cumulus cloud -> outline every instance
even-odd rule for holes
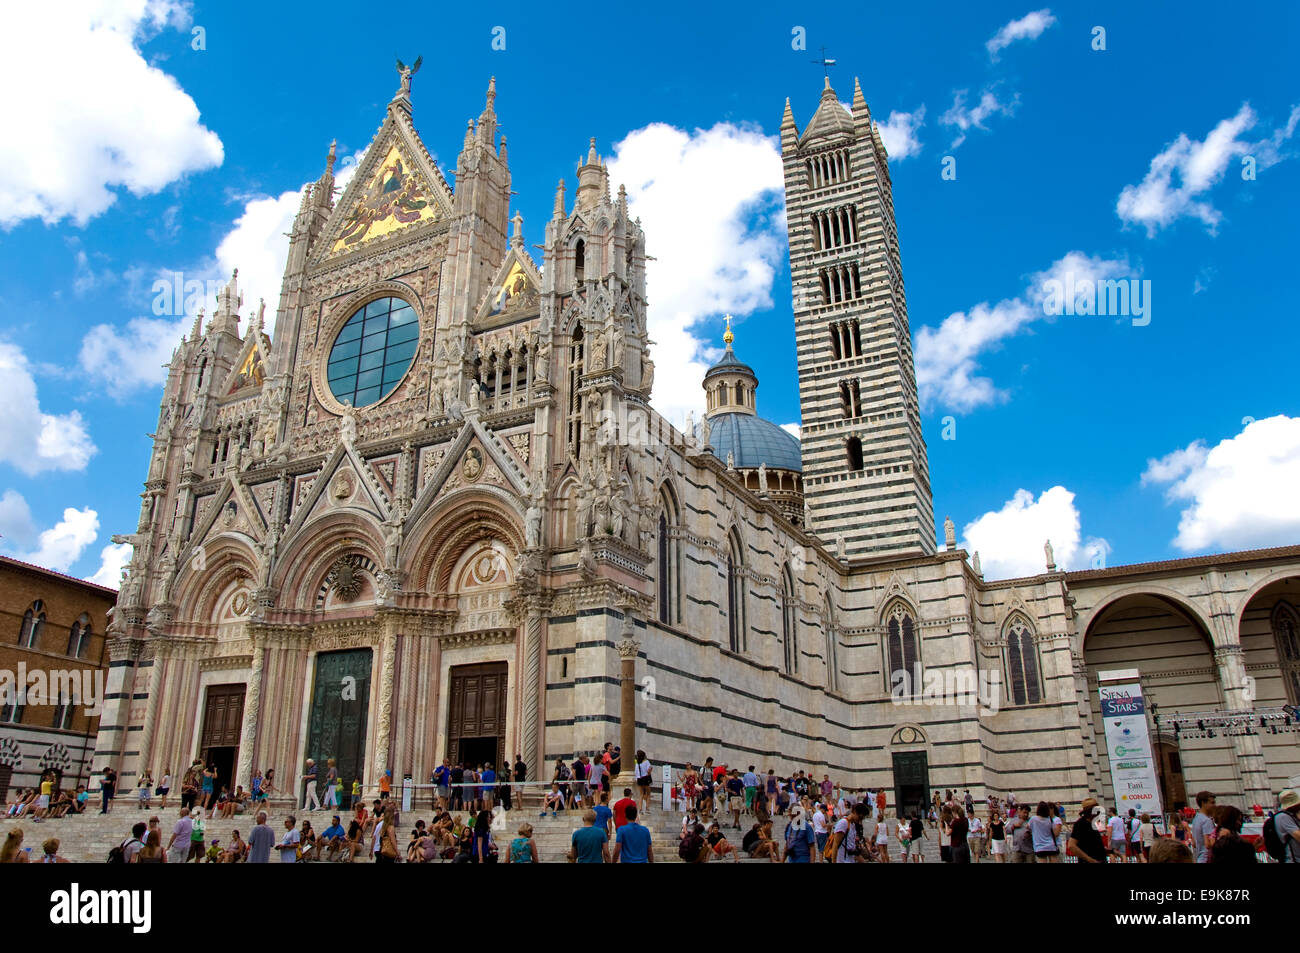
[[[755,128],[726,123],[688,133],[661,122],[633,131],[616,145],[609,167],[612,183],[626,185],[631,214],[640,218],[648,238],[647,286],[650,303],[648,322],[656,371],[653,401],[657,410],[680,424],[688,411],[703,410],[701,381],[707,368],[706,341],[694,328],[707,317],[715,323],[706,334],[720,337],[722,313],[740,316],[771,305],[771,288],[784,253],[783,174],[778,142]]]
[[[1240,549],[1294,544],[1300,536],[1300,417],[1277,416],[1249,422],[1240,433],[1210,447],[1201,439],[1149,462],[1141,478],[1144,486],[1167,485],[1166,500],[1183,507],[1173,545],[1185,552]]]
[[[1042,33],[1057,21],[1049,9],[1045,8],[1027,14],[1022,18],[1010,21],[985,43],[991,60],[996,61],[999,57],[1000,51],[1019,40],[1033,40],[1038,38]]]
[[[877,126],[880,135],[890,159],[894,161],[900,161],[920,153],[923,147],[917,134],[924,123],[926,109],[923,104],[911,112],[891,111],[886,122]]]
[[[180,277],[184,310],[193,305],[193,312],[176,315],[133,317],[123,325],[97,324],[84,336],[78,360],[82,369],[116,399],[123,399],[140,390],[160,386],[165,380],[164,364],[193,324],[194,315],[201,305],[210,313],[216,302],[212,296],[191,296],[183,289],[186,282],[197,279],[206,289],[224,286],[236,268],[243,301],[241,331],[246,331],[261,298],[266,301],[266,333],[273,331],[288,248],[288,235],[302,198],[301,188],[272,196],[259,195],[241,196],[242,210],[210,259],[181,272],[160,270],[155,277],[171,288]],[[345,189],[356,169],[361,152],[337,171],[335,188]],[[163,297],[174,300],[175,295],[168,290]]]
[[[950,148],[956,149],[966,140],[968,132],[973,129],[988,131],[985,121],[997,115],[1012,116],[1019,105],[1019,95],[1015,92],[1010,98],[1000,97],[997,84],[983,89],[976,104],[970,107],[966,105],[969,91],[964,89],[955,92],[953,104],[939,119],[943,125],[954,127],[957,131]]]
[[[201,124],[197,105],[172,77],[146,62],[139,45],[169,27],[188,31],[189,6],[173,0],[75,0],[61,5],[57,14],[39,3],[7,4],[5,30],[0,33],[0,86],[9,91],[0,102],[0,227],[9,227],[24,219],[39,218],[49,225],[67,218],[81,226],[110,207],[122,187],[137,195],[153,194],[189,173],[219,166],[224,158],[220,138]]]
[[[48,414],[41,409],[35,380],[29,369],[30,365],[23,351],[13,344],[0,342],[0,377],[5,383],[5,412],[0,417],[0,462],[7,463],[29,476],[52,470],[82,470],[97,449],[89,436],[80,413],[74,410],[64,414]]]
[[[55,571],[66,572],[81,556],[84,551],[97,538],[99,525],[97,512],[89,507],[78,508],[64,508],[62,519],[52,527],[40,533],[36,547],[29,551],[18,553],[17,558]]]
[[[1119,196],[1115,210],[1125,225],[1142,225],[1150,237],[1181,218],[1198,219],[1213,235],[1222,219],[1222,213],[1208,200],[1207,193],[1223,179],[1230,163],[1245,156],[1252,156],[1257,170],[1266,169],[1288,157],[1284,147],[1300,122],[1300,106],[1293,107],[1287,122],[1262,140],[1251,142],[1242,135],[1257,125],[1258,116],[1248,103],[1244,103],[1235,115],[1222,120],[1199,142],[1182,133],[1153,159],[1141,183],[1125,186]]]
[[[24,497],[14,489],[7,489],[0,498],[0,539],[7,541],[8,546],[26,546],[33,540],[36,534],[36,528],[28,505]]]
[[[1075,494],[1063,486],[1057,485],[1043,492],[1035,499],[1031,491],[1019,488],[1000,510],[987,512],[964,527],[962,548],[980,554],[981,568],[987,579],[998,579],[1032,575],[1046,571],[1045,542],[1051,540],[1057,569],[1072,570],[1103,567],[1112,547],[1105,539],[1082,536],[1080,514],[1075,505]]]
[[[923,405],[940,404],[959,413],[1006,400],[1006,394],[987,376],[981,374],[979,358],[1034,322],[1047,317],[1044,301],[1050,282],[1059,282],[1063,287],[1085,288],[1089,282],[1135,274],[1126,261],[1091,257],[1080,251],[1071,251],[1043,271],[1033,275],[1026,290],[1018,296],[993,303],[981,302],[968,310],[951,313],[938,327],[922,326],[914,335],[914,345],[918,387]]]
[[[780,425],[782,429],[789,433],[797,439],[801,439],[801,425],[797,423],[787,423]]]
[[[133,547],[129,544],[110,544],[101,550],[99,567],[91,576],[87,577],[88,581],[110,588],[116,589],[120,586],[122,572],[129,563],[133,552]]]

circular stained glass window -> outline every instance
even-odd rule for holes
[[[397,386],[411,364],[418,344],[419,327],[415,310],[401,298],[387,297],[374,300],[356,311],[339,331],[330,353],[327,368],[327,381],[332,395],[341,403],[361,408],[383,399]]]

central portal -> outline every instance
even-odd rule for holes
[[[449,674],[450,687],[448,721],[448,757],[452,762],[476,766],[488,763],[496,767],[506,762],[505,737],[507,702],[508,668],[506,661],[451,667]]]
[[[327,775],[327,760],[334,757],[344,793],[350,792],[353,780],[359,780],[365,785],[377,785],[378,779],[365,776],[364,764],[370,695],[372,649],[363,648],[319,653],[315,660],[315,675],[308,727],[307,755],[316,761],[317,787],[321,789]],[[304,790],[295,791],[298,802],[302,802]]]

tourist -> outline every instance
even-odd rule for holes
[[[386,769],[381,775],[379,782],[380,801],[386,801],[391,797],[392,777],[392,769]]]
[[[22,847],[23,835],[21,828],[11,828],[7,833],[4,843],[0,850],[0,864],[7,863],[24,863],[28,862],[27,854]]]
[[[739,831],[740,827],[739,819],[744,805],[744,784],[738,772],[734,768],[724,782],[727,799],[727,810],[733,816],[733,827]]]
[[[970,791],[967,789],[964,793],[964,801],[965,815],[970,818],[973,814],[974,800]]]
[[[1236,865],[1256,864],[1257,860],[1255,847],[1239,835],[1245,819],[1241,811],[1235,807],[1225,805],[1217,807],[1214,816],[1215,836],[1209,852],[1208,863]]]
[[[1167,837],[1159,837],[1152,846],[1149,859],[1149,863],[1194,863],[1193,855],[1186,842],[1175,838]]]
[[[503,810],[507,812],[512,811],[512,792],[510,767],[507,761],[502,763],[501,770],[497,775],[496,797]]]
[[[766,780],[766,795],[769,814],[775,814],[778,790],[779,784],[774,769],[769,768]]]
[[[613,817],[615,828],[615,832],[628,822],[628,811],[635,808],[635,802],[632,797],[632,788],[625,788],[622,797],[612,806]]]
[[[1109,839],[1109,850],[1112,856],[1112,863],[1125,863],[1127,858],[1127,839],[1126,834],[1127,826],[1120,812],[1113,809],[1107,824]]]
[[[815,847],[814,854],[814,862],[820,863],[824,861],[823,856],[830,831],[828,824],[827,809],[826,805],[818,803],[811,816],[811,829],[813,834]]]
[[[465,796],[463,784],[465,774],[463,765],[458,762],[451,767],[451,796],[452,810],[463,810]]]
[[[441,764],[436,767],[431,776],[431,782],[435,787],[435,807],[440,811],[448,811],[451,804],[451,768],[449,759],[444,758]]]
[[[205,822],[203,816],[203,809],[201,807],[191,813],[191,831],[189,847],[185,863],[192,859],[201,863],[204,852]]]
[[[317,842],[316,835],[309,820],[304,819],[301,824],[299,835],[300,839],[298,857],[301,862],[308,862],[317,859]]]
[[[476,816],[473,827],[473,851],[474,861],[481,864],[489,862],[492,847],[491,826],[491,812],[486,810],[480,810]]]
[[[549,809],[552,817],[557,817],[557,810],[565,810],[565,793],[561,790],[559,781],[553,781],[549,793],[548,791],[544,798],[543,808],[539,816],[544,817]]]
[[[364,841],[364,825],[354,817],[349,824],[345,839],[340,848],[340,852],[346,855],[345,862],[351,863],[362,849]]]
[[[890,824],[882,814],[876,825],[876,831],[874,840],[877,858],[880,862],[889,863],[891,859],[889,854]]]
[[[339,781],[335,758],[327,758],[327,766],[325,782],[325,794],[321,807],[327,809],[332,809],[338,807],[338,801],[336,788]]]
[[[258,813],[256,820],[257,822],[250,833],[248,844],[247,863],[269,863],[270,855],[275,839],[274,833],[267,824],[267,813],[263,811]]]
[[[251,801],[251,805],[255,808],[259,806],[264,799],[262,789],[263,779],[261,770],[255,770],[250,781],[251,793],[250,797]]]
[[[532,863],[539,863],[537,848],[532,839],[533,829],[532,825],[525,822],[518,829],[518,836],[513,839],[507,852],[505,862],[509,864]]]
[[[652,840],[650,831],[636,820],[638,812],[634,803],[625,809],[625,822],[618,829],[612,859],[614,863],[654,863]],[[615,808],[617,818],[617,804]]]
[[[589,776],[590,799],[593,806],[598,801],[600,793],[606,791],[606,780],[605,776],[606,768],[602,758],[598,756],[590,766]]]
[[[910,860],[915,863],[923,862],[923,846],[928,836],[925,830],[925,826],[919,815],[914,811],[909,823],[910,830]],[[904,857],[905,863],[909,858],[906,853]]]
[[[990,851],[995,863],[1005,863],[1007,859],[1006,825],[998,808],[994,807],[991,811],[988,829]]]
[[[1274,831],[1286,849],[1282,863],[1300,864],[1300,793],[1295,789],[1289,788],[1281,791],[1279,797],[1280,810],[1265,822],[1274,826]]]
[[[68,859],[57,856],[61,841],[57,838],[48,838],[43,842],[42,847],[43,854],[40,863],[69,863]]]
[[[941,862],[949,864],[952,860],[951,847],[952,837],[951,824],[953,817],[951,805],[945,802],[940,813],[940,854]]]
[[[979,863],[984,853],[984,846],[986,831],[982,821],[977,814],[969,814],[968,819],[968,833],[967,840],[971,855],[971,863]]]
[[[76,791],[73,803],[70,809],[72,813],[79,814],[84,814],[86,809],[89,793],[84,785],[78,785]]]
[[[101,814],[109,813],[117,782],[117,772],[110,766],[104,766],[101,782]]]
[[[132,826],[131,836],[119,845],[119,849],[123,863],[133,863],[136,856],[144,846],[144,839],[148,830],[146,823],[139,822]],[[110,852],[110,862],[114,858]]]
[[[791,809],[789,822],[786,827],[784,861],[790,863],[810,863],[814,852],[819,844],[812,826],[808,823],[805,809],[799,805]]]
[[[1191,825],[1196,863],[1207,863],[1209,858],[1209,850],[1213,842],[1216,828],[1213,817],[1216,806],[1216,796],[1208,791],[1201,791],[1195,796],[1198,811]]]
[[[1095,818],[1100,814],[1101,810],[1097,799],[1089,797],[1082,802],[1079,817],[1072,829],[1067,845],[1067,853],[1077,858],[1080,863],[1106,863],[1107,849],[1094,825]]]
[[[952,863],[971,863],[971,850],[968,842],[969,824],[965,810],[960,806],[953,804],[952,809],[952,819],[949,825],[950,837],[950,859]]]
[[[145,841],[141,848],[135,852],[130,862],[140,864],[167,863],[167,854],[161,843],[161,831],[155,828],[149,831]]]
[[[588,809],[583,816],[584,826],[574,831],[571,838],[570,860],[577,863],[610,863],[610,854],[608,843],[608,835],[604,825],[598,822],[597,811]],[[601,799],[607,800],[609,794],[605,793]]]
[[[353,809],[355,805],[362,803],[362,781],[360,777],[354,777],[351,786],[349,800],[346,806],[349,810]]]
[[[484,809],[491,812],[493,808],[496,782],[496,775],[491,764],[486,764],[480,775],[480,783],[481,801]]]
[[[1125,833],[1127,840],[1127,855],[1129,863],[1139,863],[1144,861],[1141,849],[1140,822],[1135,809],[1129,809],[1125,824]]]
[[[1055,818],[1048,802],[1040,801],[1035,816],[1029,819],[1030,833],[1033,851],[1037,862],[1044,863],[1060,863],[1059,845],[1056,838],[1061,828],[1060,820]]]
[[[285,831],[276,847],[279,852],[281,863],[296,863],[299,858],[299,851],[301,838],[299,831],[295,828],[296,818],[292,815],[288,815],[284,821]]]
[[[521,754],[516,754],[514,769],[514,782],[517,784],[524,784],[527,779],[527,765]]]
[[[166,848],[169,855],[169,861],[173,863],[183,863],[187,860],[193,824],[189,808],[182,807]]]
[[[713,852],[704,836],[704,828],[702,824],[694,823],[684,830],[678,848],[678,856],[687,863],[706,863]]]
[[[304,799],[302,810],[307,811],[317,810],[321,807],[316,784],[317,774],[314,759],[306,758],[303,780],[305,788]]]
[[[161,800],[160,809],[165,811],[167,799],[171,782],[170,769],[166,768],[154,792]]]
[[[1157,836],[1153,822],[1149,813],[1143,813],[1139,819],[1139,841],[1141,848],[1140,860],[1145,863],[1149,861],[1151,848]]]
[[[597,825],[606,832],[607,840],[612,839],[614,834],[613,823],[614,817],[613,812],[609,805],[610,792],[606,790],[601,792],[599,803],[595,806],[594,810],[597,816]]]
[[[749,765],[742,778],[744,802],[744,809],[746,813],[753,813],[755,809],[755,802],[757,798],[759,789],[759,780],[755,770],[755,766]]]
[[[728,842],[718,823],[713,822],[706,837],[708,843],[714,855],[720,858],[730,854],[734,862],[739,863],[738,853],[733,845]]]
[[[202,809],[210,812],[210,818],[215,799],[215,785],[217,774],[217,769],[214,763],[205,767],[201,772]]]
[[[150,805],[153,782],[150,772],[147,768],[141,775],[138,781],[138,809],[148,809]]]

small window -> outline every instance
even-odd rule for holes
[[[19,639],[18,643],[20,647],[31,648],[37,648],[39,639],[46,620],[46,616],[42,600],[36,600],[24,614],[20,629]]]
[[[850,437],[846,442],[847,466],[850,471],[861,471],[864,465],[863,460],[863,454],[861,440],[856,437]]]
[[[91,632],[89,615],[83,612],[70,629],[67,651],[67,655],[78,658],[85,658],[88,654]]]

